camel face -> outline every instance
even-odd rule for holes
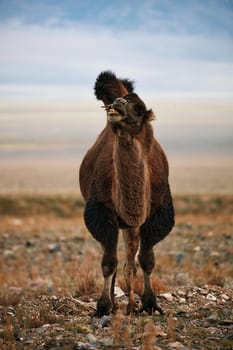
[[[114,99],[114,103],[108,106],[107,107],[107,112],[108,120],[112,123],[116,123],[123,120],[127,118],[127,107],[128,101],[125,99],[121,97]]]
[[[113,125],[114,123],[114,129],[118,127],[122,130],[124,129],[130,132],[130,127],[135,128],[135,126],[140,127],[143,121],[143,119],[146,114],[146,108],[144,104],[140,99],[135,93],[130,93],[123,97],[116,98],[112,104],[107,106],[106,111],[107,109],[107,115],[109,122]]]

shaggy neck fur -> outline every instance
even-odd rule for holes
[[[150,202],[150,183],[148,175],[148,167],[145,158],[146,158],[144,140],[145,134],[143,131],[139,137],[132,138],[128,133],[121,133],[120,135],[116,135],[113,150],[113,158],[114,174],[112,192],[113,201],[117,212],[120,217],[127,225],[136,227],[144,223],[148,215]]]

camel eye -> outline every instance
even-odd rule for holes
[[[144,115],[145,110],[144,106],[140,105],[142,104],[137,104],[133,107],[135,108],[135,112],[140,116]]]

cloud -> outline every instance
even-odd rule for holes
[[[106,69],[111,69],[121,76],[135,79],[139,92],[150,94],[161,92],[220,93],[233,93],[233,40],[229,30],[229,12],[226,6],[219,6],[218,1],[211,1],[212,5],[208,9],[199,2],[191,2],[193,6],[185,6],[182,1],[176,2],[176,8],[172,1],[163,1],[161,6],[155,6],[154,1],[146,1],[142,3],[136,0],[131,3],[135,6],[135,10],[132,14],[132,5],[119,3],[119,7],[113,7],[101,1],[88,13],[89,2],[80,5],[76,20],[71,15],[72,5],[77,2],[67,1],[67,7],[62,7],[60,2],[54,7],[49,3],[42,2],[36,6],[25,0],[20,2],[21,13],[16,16],[0,20],[0,81],[4,84],[73,85],[78,85],[82,90],[91,90],[95,79],[99,72]],[[218,28],[225,18],[224,31]],[[218,21],[215,29],[213,22],[219,15]],[[93,20],[93,12],[98,9],[95,16]],[[205,21],[208,11],[209,21]],[[37,17],[33,17],[33,13],[37,13]],[[216,15],[216,8],[220,8]],[[224,0],[220,3],[227,4]]]
[[[95,23],[99,26],[105,26],[118,29],[131,29],[140,30],[147,28],[148,31],[155,30],[160,33],[176,32],[203,33],[213,34],[213,29],[221,34],[228,33],[233,34],[232,21],[233,8],[232,4],[232,0],[207,0],[204,2],[201,0],[175,0],[144,0],[143,2],[139,0],[131,0],[129,3],[124,0],[112,1],[100,0],[96,3],[91,0],[80,1],[68,0],[64,1],[42,0],[38,1],[24,0],[2,0],[0,3],[0,19],[8,19],[16,16],[26,23],[37,23],[44,24],[48,22],[61,25],[67,21],[83,23]]]

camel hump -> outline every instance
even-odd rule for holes
[[[98,100],[102,100],[103,101],[105,105],[113,103],[114,100],[118,97],[122,97],[126,95],[130,92],[133,92],[134,87],[133,86],[133,82],[127,79],[118,79],[114,73],[110,71],[105,71],[100,73],[96,80],[94,88],[95,95]]]

